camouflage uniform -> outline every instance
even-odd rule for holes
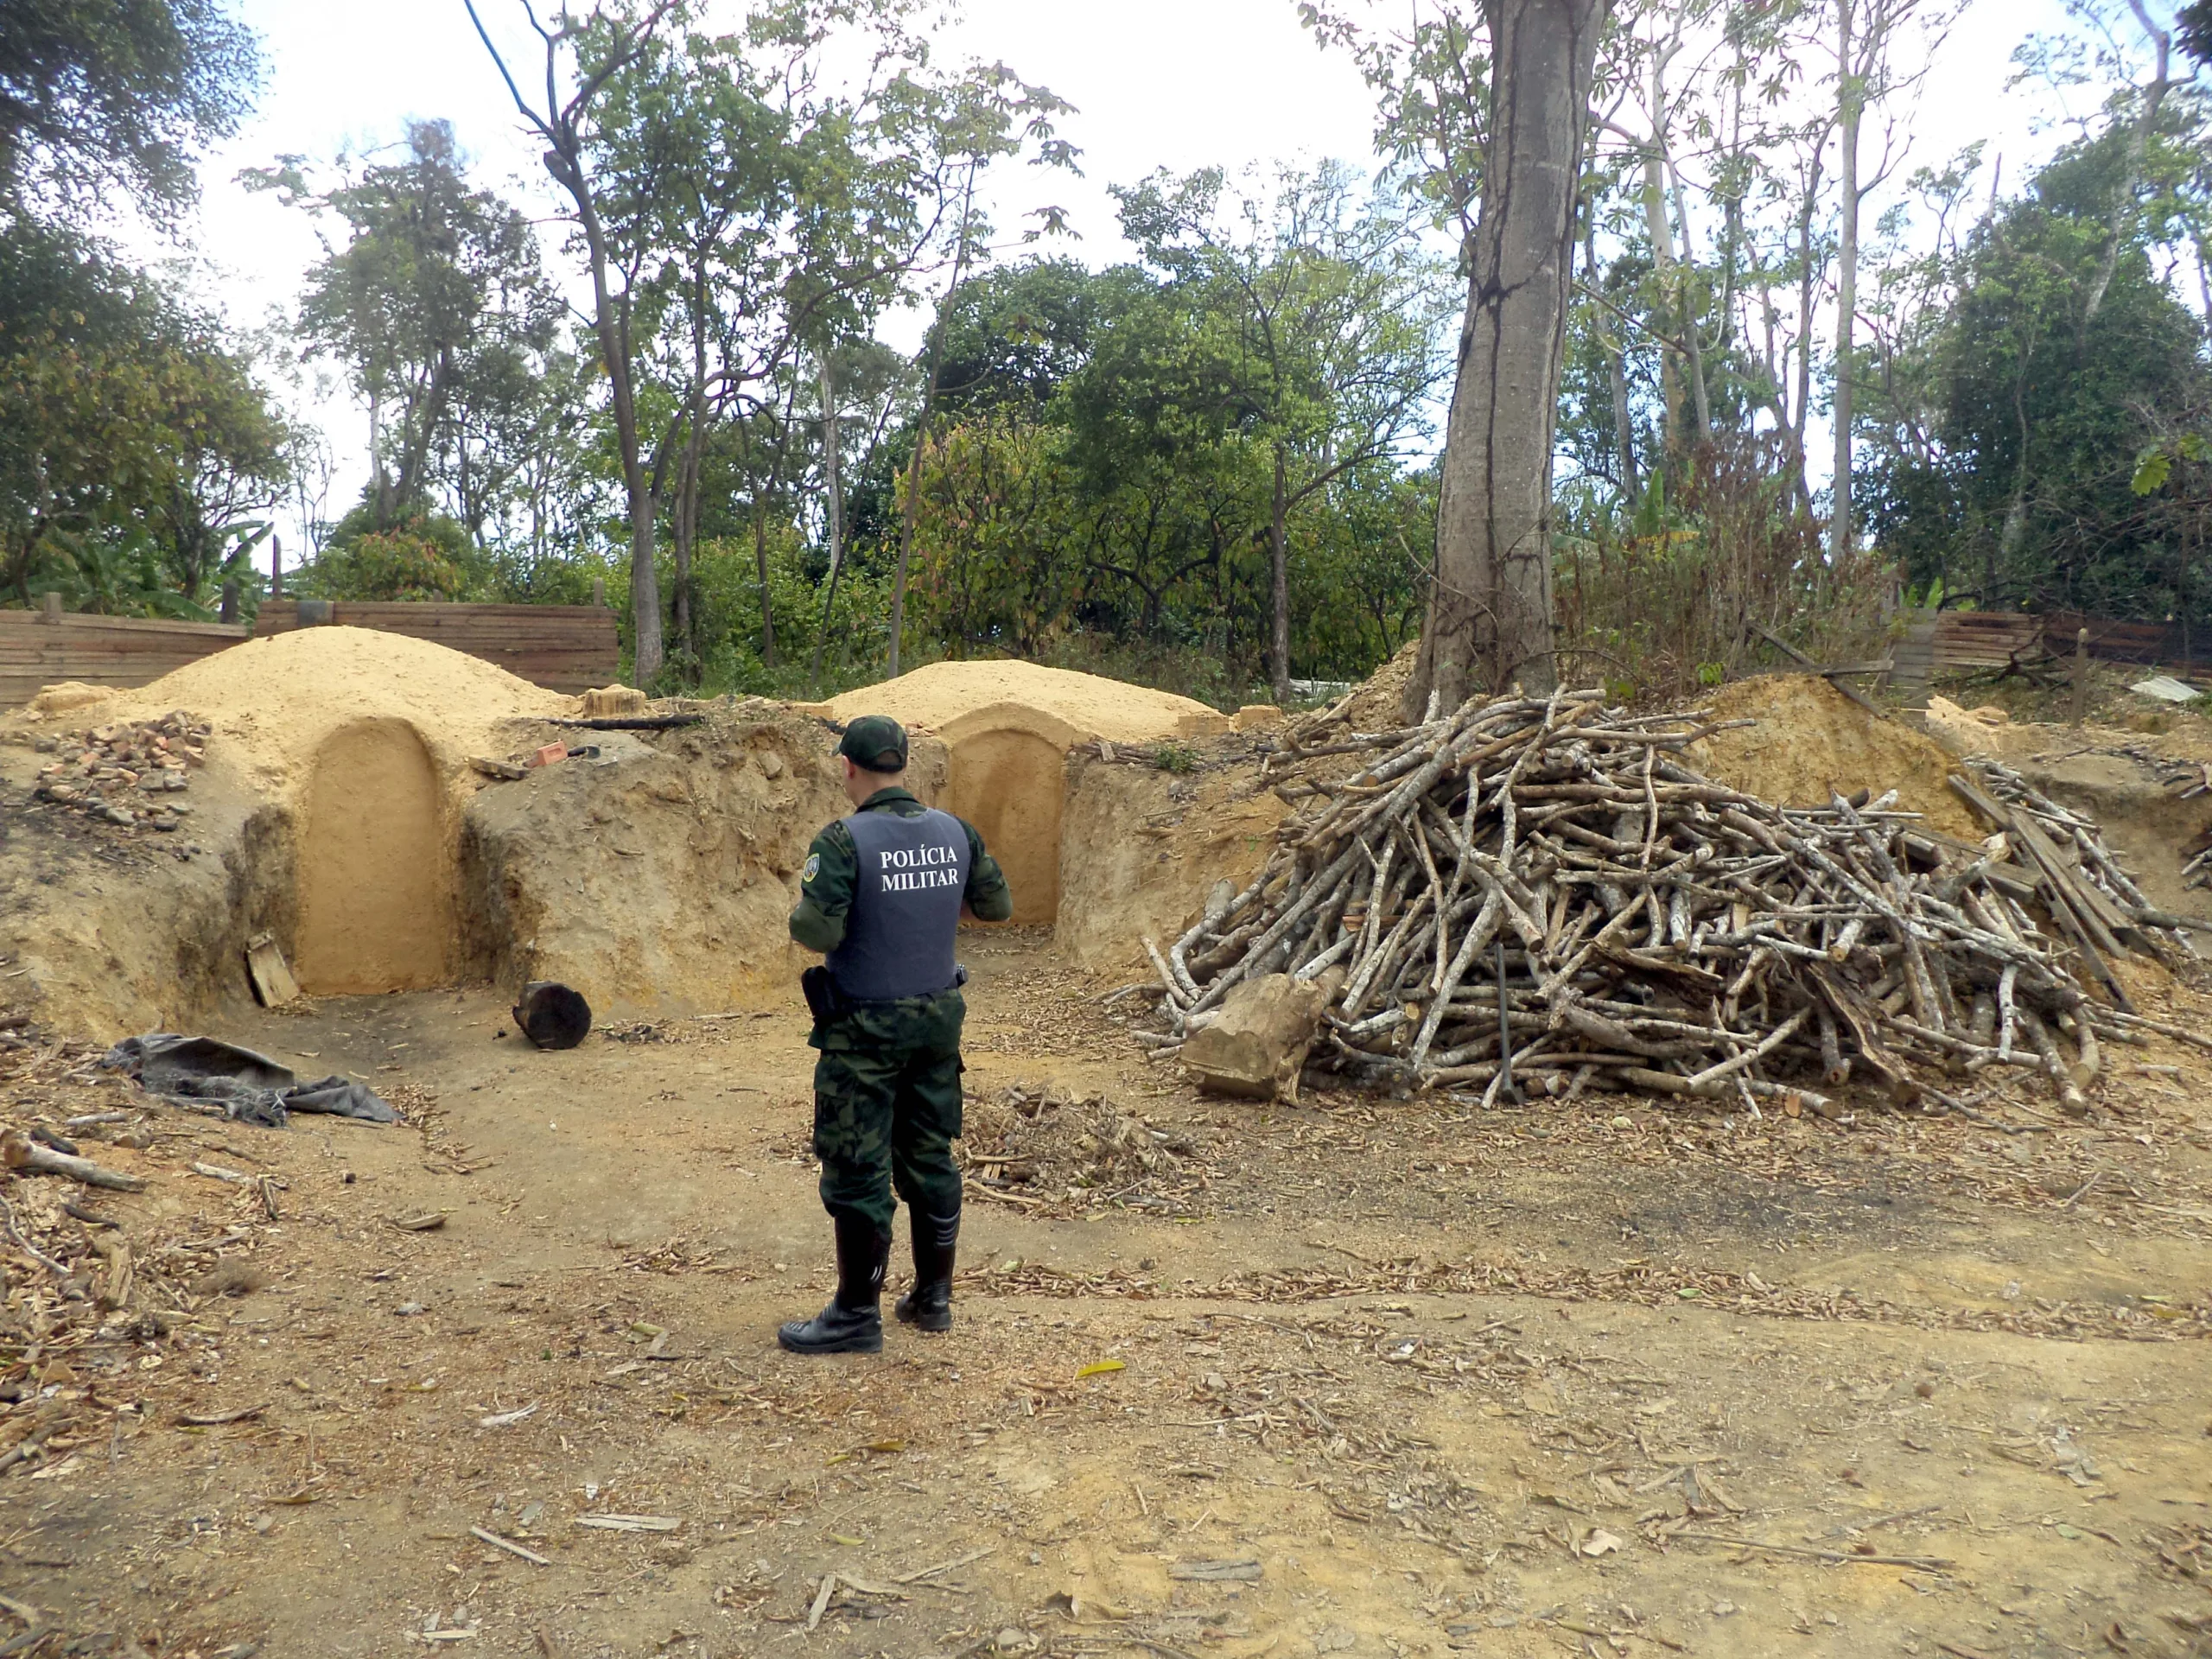
[[[893,1192],[916,1211],[945,1216],[959,1210],[962,1181],[950,1145],[962,1132],[960,1036],[966,1005],[957,988],[933,995],[858,1004],[816,1024],[808,1040],[821,1053],[816,1067],[815,1150],[823,1163],[820,1192],[829,1213],[861,1215],[887,1233],[895,1211]],[[799,904],[790,919],[791,934],[802,946],[828,952],[842,942],[859,874],[853,836],[840,821],[817,836],[806,862]],[[1005,880],[974,828],[964,823],[969,854],[965,901],[977,918],[996,922],[1011,917],[1011,896]],[[877,791],[859,810],[918,817],[925,809],[908,791],[895,787]]]

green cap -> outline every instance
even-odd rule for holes
[[[881,773],[893,773],[904,770],[908,762],[908,737],[901,725],[887,715],[872,715],[855,718],[846,726],[836,753],[854,760],[862,769]]]

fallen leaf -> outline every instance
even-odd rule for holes
[[[1076,1380],[1081,1380],[1096,1376],[1119,1372],[1125,1369],[1125,1363],[1119,1360],[1105,1360],[1089,1364],[1080,1369],[1076,1374]]]
[[[1594,1529],[1580,1546],[1580,1553],[1586,1557],[1597,1558],[1611,1553],[1617,1553],[1623,1548],[1622,1540],[1603,1529]]]

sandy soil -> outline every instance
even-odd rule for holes
[[[1702,702],[1718,721],[1754,721],[1756,724],[1719,732],[1689,749],[1691,766],[1724,783],[1783,805],[1826,807],[1835,792],[1847,796],[1863,786],[1878,793],[1895,788],[1902,809],[1923,813],[1930,827],[1957,838],[1980,840],[1986,831],[1947,786],[1956,764],[1940,745],[1899,717],[1874,721],[1826,680],[1802,675],[1773,675],[1741,681],[1720,689]]]
[[[185,1116],[35,1046],[0,1057],[18,1120],[125,1111],[86,1152],[156,1177],[145,1194],[100,1198],[140,1247],[148,1319],[11,1359],[23,1413],[70,1413],[46,1457],[0,1474],[1,1645],[35,1618],[54,1632],[9,1650],[171,1655],[702,1655],[1259,1654],[2184,1655],[2212,1652],[2204,1557],[2212,1503],[2212,1121],[2202,1067],[2164,1047],[2118,1055],[2104,1121],[2006,1136],[1951,1120],[1686,1120],[1618,1099],[1524,1112],[1313,1093],[1291,1110],[1207,1101],[1144,1064],[1039,934],[972,938],[970,1209],[952,1335],[893,1334],[882,1357],[803,1362],[774,1351],[772,1328],[826,1294],[826,1240],[806,1153],[808,1055],[796,995],[723,1018],[609,1028],[564,1055],[524,1049],[486,993],[327,1000],[229,1030],[308,1071],[350,1070],[407,1104],[413,1122],[393,1129],[304,1119],[277,1133]],[[266,1285],[232,1299],[200,1274],[227,1261],[262,1270]],[[662,1517],[664,1532],[580,1525],[607,1514]],[[274,1180],[245,1186],[190,1173],[194,1161]]]
[[[932,663],[893,680],[846,692],[823,706],[842,721],[871,713],[888,714],[905,723],[949,734],[963,719],[1007,703],[1032,716],[1041,714],[1065,726],[1065,741],[1102,736],[1113,742],[1132,742],[1225,728],[1228,722],[1209,706],[1189,698],[1095,676],[1016,660],[995,659]]]

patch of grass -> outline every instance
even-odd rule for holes
[[[1158,745],[1152,753],[1154,763],[1160,770],[1177,774],[1185,774],[1196,770],[1198,759],[1194,749],[1185,745],[1169,742]]]

